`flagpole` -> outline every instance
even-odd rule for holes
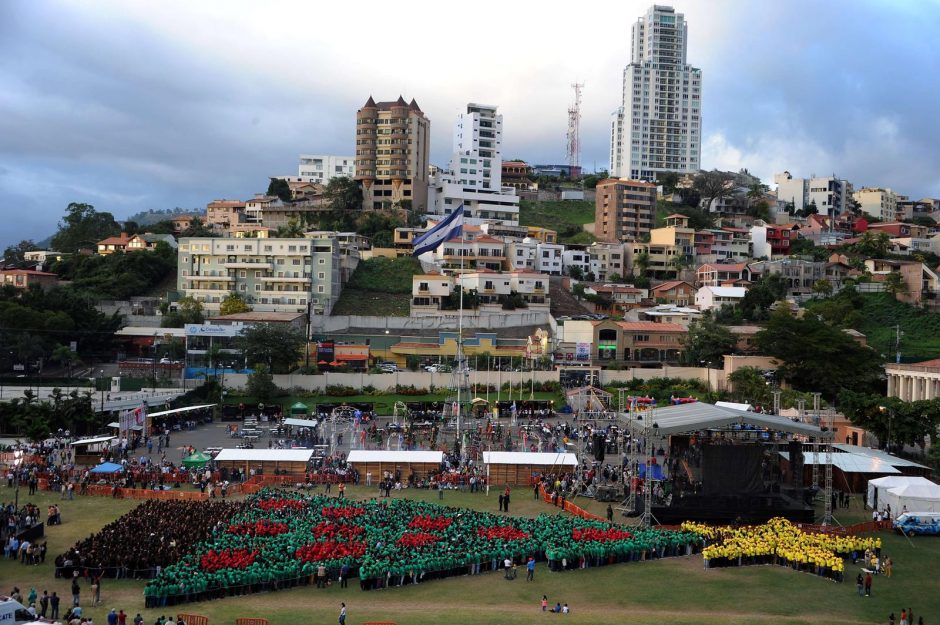
[[[464,457],[465,452],[461,438],[461,388],[463,384],[463,375],[464,377],[462,354],[462,325],[463,309],[464,287],[462,281],[462,276],[464,272],[464,259],[465,229],[461,227],[460,238],[461,236],[460,261],[460,275],[458,279],[460,286],[458,321],[457,362],[457,371],[458,375],[457,384],[457,396],[456,439],[460,444],[460,457]]]

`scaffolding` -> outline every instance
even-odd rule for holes
[[[583,83],[574,83],[571,85],[575,95],[573,104],[568,109],[567,152],[568,163],[570,168],[570,176],[574,177],[580,169],[580,162],[581,144],[580,140],[581,98],[581,90],[584,85]]]

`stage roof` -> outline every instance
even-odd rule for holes
[[[835,444],[833,447],[847,453],[851,453],[881,460],[895,467],[908,467],[929,468],[921,464],[895,456],[883,451],[866,447],[844,444]]]
[[[443,460],[443,452],[437,451],[404,451],[382,450],[350,450],[346,461],[350,463],[378,462],[429,463],[441,463]]]
[[[755,428],[818,437],[823,433],[818,427],[809,424],[793,421],[785,417],[723,407],[701,402],[697,402],[653,409],[652,414],[653,423],[658,425],[658,433],[665,435],[696,432],[704,430],[728,428],[734,424],[750,425]],[[643,422],[640,420],[635,422],[640,428]],[[638,413],[644,418],[647,413]]]
[[[878,459],[850,453],[832,453],[832,465],[847,473],[901,474],[899,470],[887,463]],[[804,452],[804,464],[809,465],[825,465],[825,454],[814,452]],[[789,460],[789,452],[779,452],[785,459]]]
[[[72,446],[80,446],[93,444],[102,443],[114,440],[117,437],[113,436],[100,436],[96,437],[79,440],[76,440],[71,443]]]
[[[578,466],[578,460],[574,453],[545,453],[523,452],[483,452],[483,464],[529,465],[552,466],[556,465],[563,466]]]
[[[278,450],[276,449],[223,449],[215,458],[216,461],[238,461],[261,462],[309,462],[314,450],[304,449]]]

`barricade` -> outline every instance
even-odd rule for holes
[[[237,618],[234,625],[268,625],[269,622],[268,619],[262,618]]]
[[[208,625],[208,617],[200,615],[181,613],[177,614],[177,621],[182,620],[189,625]]]
[[[563,509],[568,512],[576,516],[589,520],[606,521],[606,519],[604,518],[589,512],[569,501],[565,501]],[[551,496],[546,492],[543,484],[539,484],[539,491],[545,503],[553,504]]]

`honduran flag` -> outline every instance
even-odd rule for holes
[[[456,210],[424,234],[413,241],[413,256],[418,256],[426,252],[435,250],[444,242],[453,238],[461,236],[463,227],[464,209],[462,204]]]

